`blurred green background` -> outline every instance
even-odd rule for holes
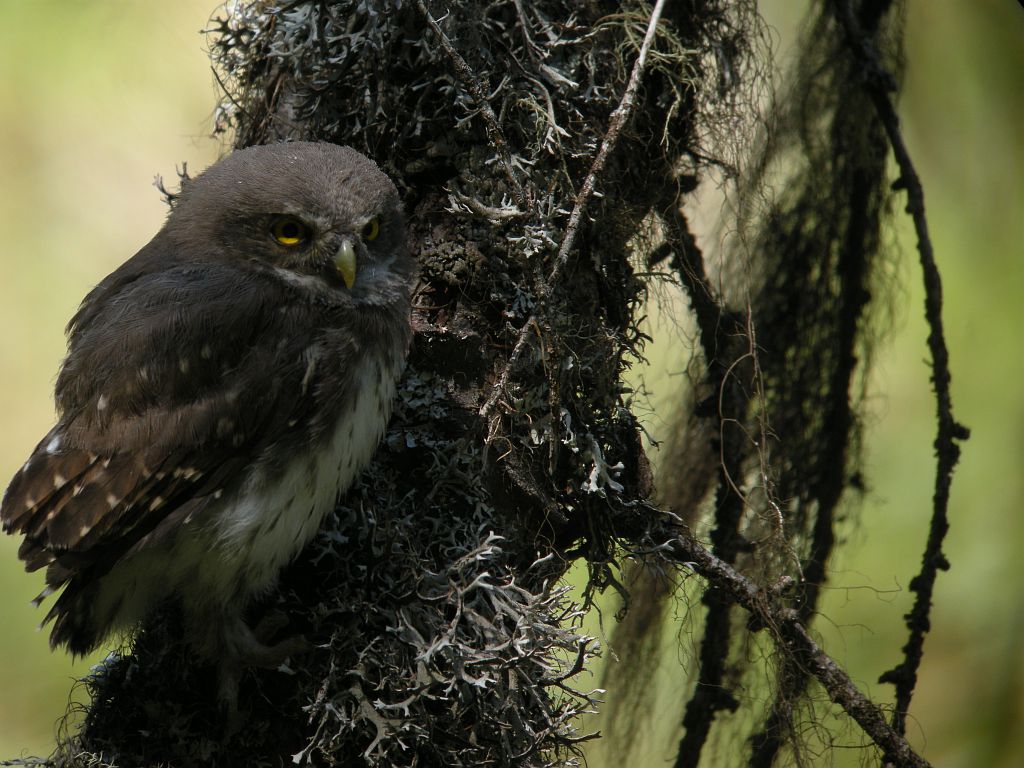
[[[954,481],[948,554],[954,569],[939,577],[933,621],[910,724],[910,738],[936,766],[1024,766],[1024,566],[1018,551],[1024,544],[1024,396],[1024,349],[1024,11],[1012,0],[908,0],[908,74],[902,105],[908,141],[924,182],[933,236],[945,283],[947,328],[957,417],[973,430]],[[7,234],[0,248],[0,482],[5,483],[53,422],[51,387],[64,349],[63,326],[89,288],[147,241],[163,222],[165,208],[151,182],[157,173],[173,181],[176,164],[201,169],[216,157],[220,145],[209,137],[216,95],[199,31],[215,8],[211,0],[160,3],[137,0],[0,0],[0,225]],[[901,617],[910,605],[905,586],[916,571],[930,510],[934,405],[929,388],[920,281],[911,231],[900,221],[901,284],[898,331],[880,351],[870,403],[866,472],[871,490],[856,529],[850,532],[837,562],[819,630],[828,648],[869,692],[885,701],[891,691],[874,680],[896,662],[905,635]],[[90,662],[50,653],[30,600],[41,588],[41,574],[24,575],[15,557],[17,542],[3,537],[0,547],[0,758],[49,752],[75,676],[86,672]],[[651,713],[647,755],[637,765],[658,765],[672,754],[678,708],[663,690]],[[791,42],[789,26],[804,3],[778,0],[767,5],[783,53]],[[675,387],[681,379],[650,374],[649,380]],[[685,661],[686,639],[669,656]],[[672,357],[658,344],[652,362]]]

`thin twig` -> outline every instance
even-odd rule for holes
[[[417,6],[427,23],[438,37],[442,48],[453,64],[456,74],[473,97],[484,120],[486,130],[489,139],[497,151],[504,170],[512,189],[512,193],[520,209],[525,210],[529,208],[526,193],[513,168],[507,142],[502,131],[497,117],[489,102],[482,86],[474,71],[456,49],[437,21],[433,18],[423,0],[417,0]]]
[[[687,534],[669,541],[665,549],[680,562],[687,564],[708,581],[710,586],[728,593],[732,599],[757,617],[760,625],[769,631],[777,645],[796,655],[800,662],[819,682],[832,700],[843,708],[884,752],[886,759],[901,767],[926,768],[930,764],[913,750],[901,733],[887,723],[883,711],[861,692],[842,668],[820,648],[797,617],[796,612],[778,605],[772,592],[759,587]]]
[[[529,335],[528,330],[536,326],[536,316],[531,316],[523,328],[508,360],[500,375],[492,387],[491,394],[479,413],[483,418],[487,418],[505,390],[510,375],[517,365],[525,349]]]
[[[651,13],[645,37],[620,102],[609,118],[609,126],[596,156],[577,196],[563,238],[547,280],[538,287],[541,293],[540,299],[542,305],[557,285],[566,266],[576,239],[582,217],[593,194],[597,179],[604,167],[632,113],[640,81],[666,0],[657,0]],[[488,418],[498,401],[512,371],[521,354],[531,329],[537,324],[536,312],[523,324],[516,342],[513,355],[506,364],[492,388],[492,393],[479,411],[481,417]],[[418,0],[419,4],[423,9],[423,0]]]
[[[657,0],[651,14],[645,36],[621,101],[610,117],[608,129],[588,174],[577,196],[563,239],[547,282],[549,291],[555,287],[567,263],[574,244],[582,217],[593,193],[597,178],[602,171],[632,113],[640,81],[666,0]]]
[[[942,552],[942,545],[949,528],[948,505],[952,474],[961,452],[956,440],[967,440],[969,430],[956,422],[952,413],[949,361],[942,320],[942,285],[927,225],[923,188],[902,136],[898,115],[889,94],[895,88],[893,76],[885,70],[876,51],[862,31],[847,0],[836,0],[835,11],[853,53],[862,61],[866,79],[865,88],[884,127],[900,173],[897,185],[906,190],[908,198],[906,210],[911,216],[915,229],[925,291],[925,314],[929,329],[927,342],[931,356],[932,380],[936,398],[938,427],[934,445],[937,456],[932,518],[920,572],[911,582],[910,589],[916,593],[914,605],[906,618],[910,636],[903,648],[904,660],[898,666],[882,675],[880,681],[894,684],[896,688],[896,703],[892,725],[900,733],[905,732],[906,715],[910,705],[923,652],[924,639],[930,625],[929,615],[937,570],[948,570],[949,564]]]

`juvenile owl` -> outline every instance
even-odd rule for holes
[[[329,144],[296,142],[238,150],[186,183],[162,230],[142,249],[89,292],[68,326],[68,351],[56,383],[57,422],[11,481],[0,507],[4,531],[25,536],[18,553],[29,571],[45,567],[47,588],[38,600],[62,589],[44,621],[54,621],[50,641],[80,655],[94,649],[113,629],[133,626],[165,598],[181,598],[189,643],[204,657],[242,665],[276,666],[297,646],[289,640],[270,647],[242,620],[245,606],[274,584],[279,572],[317,532],[325,515],[370,459],[383,432],[410,339],[410,286],[414,271],[396,188],[373,162],[352,149]]]

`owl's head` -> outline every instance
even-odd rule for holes
[[[353,149],[327,143],[295,142],[252,147],[236,151],[185,184],[164,229],[175,240],[188,243],[187,252],[258,261],[278,270],[288,280],[303,282],[312,287],[329,287],[369,302],[390,286],[409,282],[415,266],[407,251],[405,226],[398,193],[393,183],[374,162]]]

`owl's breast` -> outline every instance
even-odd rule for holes
[[[225,497],[220,507],[207,517],[208,535],[212,533],[215,567],[222,572],[211,579],[218,583],[233,582],[235,591],[251,594],[270,587],[278,573],[317,533],[324,518],[370,460],[386,426],[395,390],[396,369],[393,361],[372,356],[362,360],[352,374],[351,385],[336,408],[333,426],[323,430],[321,436],[299,449],[270,446],[267,451],[286,450],[293,452],[291,457],[272,456],[264,464],[256,463],[246,481],[231,499]]]

